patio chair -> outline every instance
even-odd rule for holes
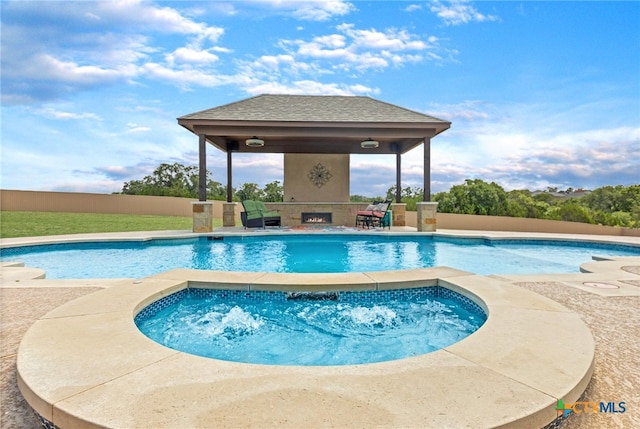
[[[392,214],[391,210],[387,210],[384,215],[380,220],[380,227],[384,229],[385,227],[389,229],[389,231],[392,223],[391,217],[392,219]]]
[[[278,211],[269,211],[262,201],[246,200],[242,202],[244,210],[241,214],[241,220],[245,229],[248,228],[262,227],[263,229],[267,226],[281,226],[281,217]]]
[[[372,208],[371,214],[363,215],[364,221],[363,228],[366,224],[367,228],[372,227],[388,227],[390,230],[390,214],[388,211],[392,201],[391,200],[387,200],[379,203]]]
[[[373,211],[381,201],[374,201],[368,205],[364,210],[357,211],[356,215],[355,226],[358,227],[359,225],[363,227],[368,226],[368,221],[371,220],[371,216],[373,216]]]

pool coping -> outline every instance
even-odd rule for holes
[[[391,230],[365,230],[353,228],[345,228],[341,230],[290,230],[278,228],[270,228],[254,230],[246,230],[237,227],[217,229],[209,233],[196,233],[184,230],[151,231],[76,234],[11,238],[0,238],[0,248],[69,243],[78,243],[90,241],[100,242],[123,241],[143,241],[170,239],[185,239],[203,237],[232,237],[245,236],[249,237],[283,235],[351,235],[364,236],[368,235],[377,236],[430,236],[448,238],[474,238],[492,241],[507,240],[552,240],[586,242],[595,242],[605,244],[621,244],[640,247],[640,237],[550,233],[495,231],[453,230],[439,230],[435,232],[418,232],[413,228],[395,228]]]
[[[511,284],[509,279],[486,277],[444,267],[372,273],[320,274],[236,273],[174,270],[139,280],[122,280],[99,292],[78,299],[48,313],[26,333],[18,353],[18,384],[27,401],[39,414],[59,427],[119,427],[298,426],[489,427],[542,427],[557,418],[555,408],[558,398],[572,404],[584,391],[593,371],[595,346],[590,332],[578,315],[551,300]],[[383,363],[334,367],[283,367],[233,363],[198,357],[168,349],[146,338],[135,326],[132,319],[143,306],[184,287],[243,288],[261,290],[294,290],[301,282],[321,290],[357,285],[356,289],[367,290],[434,285],[447,287],[470,298],[487,310],[490,318],[474,335],[445,349],[422,356]]]

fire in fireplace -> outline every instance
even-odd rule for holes
[[[302,212],[301,215],[301,224],[332,224],[332,213],[306,213]]]

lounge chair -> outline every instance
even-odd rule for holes
[[[373,215],[373,211],[381,201],[374,201],[368,205],[364,210],[357,211],[356,215],[355,226],[358,227],[359,225],[363,227],[369,227],[368,223]]]
[[[390,215],[389,208],[392,202],[391,200],[386,200],[378,205],[373,211],[373,216],[372,225],[375,227],[380,227],[384,228],[385,226],[390,228]]]
[[[244,210],[241,214],[241,220],[244,227],[249,228],[262,227],[263,229],[267,226],[281,226],[281,217],[278,211],[269,211],[262,201],[246,200],[242,202]]]
[[[390,214],[388,211],[392,200],[387,200],[383,202],[378,202],[372,209],[369,214],[367,210],[366,210],[359,215],[361,219],[362,226],[367,228],[372,227],[388,227],[390,230]],[[356,221],[358,224],[358,215]]]

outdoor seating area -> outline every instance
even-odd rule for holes
[[[376,227],[385,228],[385,227],[390,229],[391,225],[391,214],[389,210],[392,200],[387,200],[383,202],[375,201],[370,204],[363,210],[357,212],[355,224],[356,227],[369,228]]]
[[[242,202],[244,210],[241,214],[241,220],[244,228],[264,228],[267,226],[281,226],[281,217],[279,212],[275,211],[269,210],[262,201],[246,200]]]

